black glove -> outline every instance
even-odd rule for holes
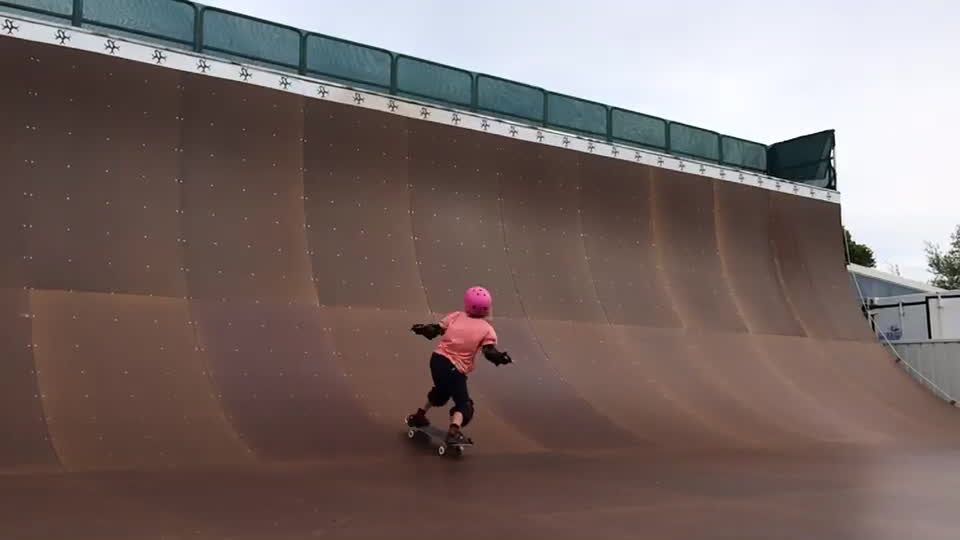
[[[510,355],[504,351],[503,352],[496,349],[495,345],[486,345],[482,347],[482,353],[486,359],[497,366],[508,364],[512,362]]]
[[[499,366],[508,364],[512,363],[512,359],[508,353],[504,351],[495,357],[490,360],[494,365]]]
[[[411,332],[422,336],[429,340],[431,340],[438,336],[443,334],[444,332],[441,326],[437,324],[414,324],[411,328]]]

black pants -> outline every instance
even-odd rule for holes
[[[445,405],[451,398],[455,405],[451,408],[450,413],[460,412],[464,418],[463,423],[464,427],[469,423],[473,416],[474,411],[473,402],[469,395],[467,383],[467,376],[459,371],[449,359],[437,353],[433,353],[430,360],[430,369],[434,385],[428,393],[428,399],[431,405],[438,407]]]

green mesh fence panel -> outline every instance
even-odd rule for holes
[[[0,10],[13,14],[20,14],[31,17],[41,19],[54,20],[61,22],[65,19],[70,19],[73,12],[73,0],[4,0],[0,2]]]
[[[612,109],[611,114],[611,132],[613,138],[622,142],[660,149],[667,149],[667,124],[666,120],[651,116],[620,109]]]
[[[537,122],[543,121],[545,95],[545,91],[539,88],[485,75],[477,75],[477,104],[480,109],[498,115]]]
[[[348,83],[358,83],[375,87],[379,89],[389,89],[391,82],[392,55],[387,51],[315,34],[311,34],[306,37],[307,46],[307,71],[318,76]]]
[[[670,133],[670,151],[677,154],[716,162],[720,160],[719,135],[714,132],[686,125],[671,122],[669,127]]]
[[[192,3],[175,0],[124,0],[120,2],[113,0],[84,0],[83,16],[85,21],[96,27],[122,31],[129,34],[146,36],[183,44],[192,44],[194,40],[194,30],[195,8]]]
[[[560,128],[595,135],[605,136],[607,132],[607,116],[606,107],[600,104],[554,93],[548,93],[548,104],[547,123]]]
[[[777,143],[769,147],[768,154],[768,167],[771,175],[831,189],[836,189],[836,176],[832,161],[832,156],[835,145],[835,135],[833,130],[828,130]]]
[[[723,153],[723,163],[750,170],[763,171],[767,171],[767,149],[765,145],[741,139],[725,136],[721,136],[721,141]]]
[[[468,106],[472,104],[472,94],[473,78],[470,72],[414,58],[399,55],[397,59],[397,88],[400,93],[420,98]]]
[[[275,24],[214,9],[206,8],[203,13],[204,50],[219,52],[243,58],[287,67],[293,69],[299,69],[300,57],[300,34],[298,30]]]

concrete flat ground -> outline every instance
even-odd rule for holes
[[[957,453],[826,454],[802,456],[746,454],[669,456],[656,454],[584,455],[554,453],[504,456],[471,454],[459,460],[438,457],[423,445],[401,440],[384,443],[395,446],[400,459],[390,461],[300,465],[168,472],[137,472],[9,476],[0,481],[0,537],[23,539],[221,539],[278,540],[318,538],[505,538],[812,539],[955,539],[960,526],[960,477],[948,473],[960,464]]]

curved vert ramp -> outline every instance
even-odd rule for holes
[[[407,329],[456,308],[464,287],[481,282],[496,295],[495,326],[517,364],[498,369],[483,364],[471,384],[480,411],[472,427],[477,454],[502,455],[545,451],[860,448],[955,444],[956,420],[951,410],[898,370],[874,340],[850,296],[844,271],[839,205],[684,173],[517,140],[50,45],[3,38],[0,71],[17,85],[0,84],[4,115],[0,135],[4,179],[0,186],[0,348],[3,352],[0,430],[11,436],[0,449],[0,467],[8,472],[58,467],[69,471],[314,461],[395,455],[389,441],[427,390],[429,345]]]

